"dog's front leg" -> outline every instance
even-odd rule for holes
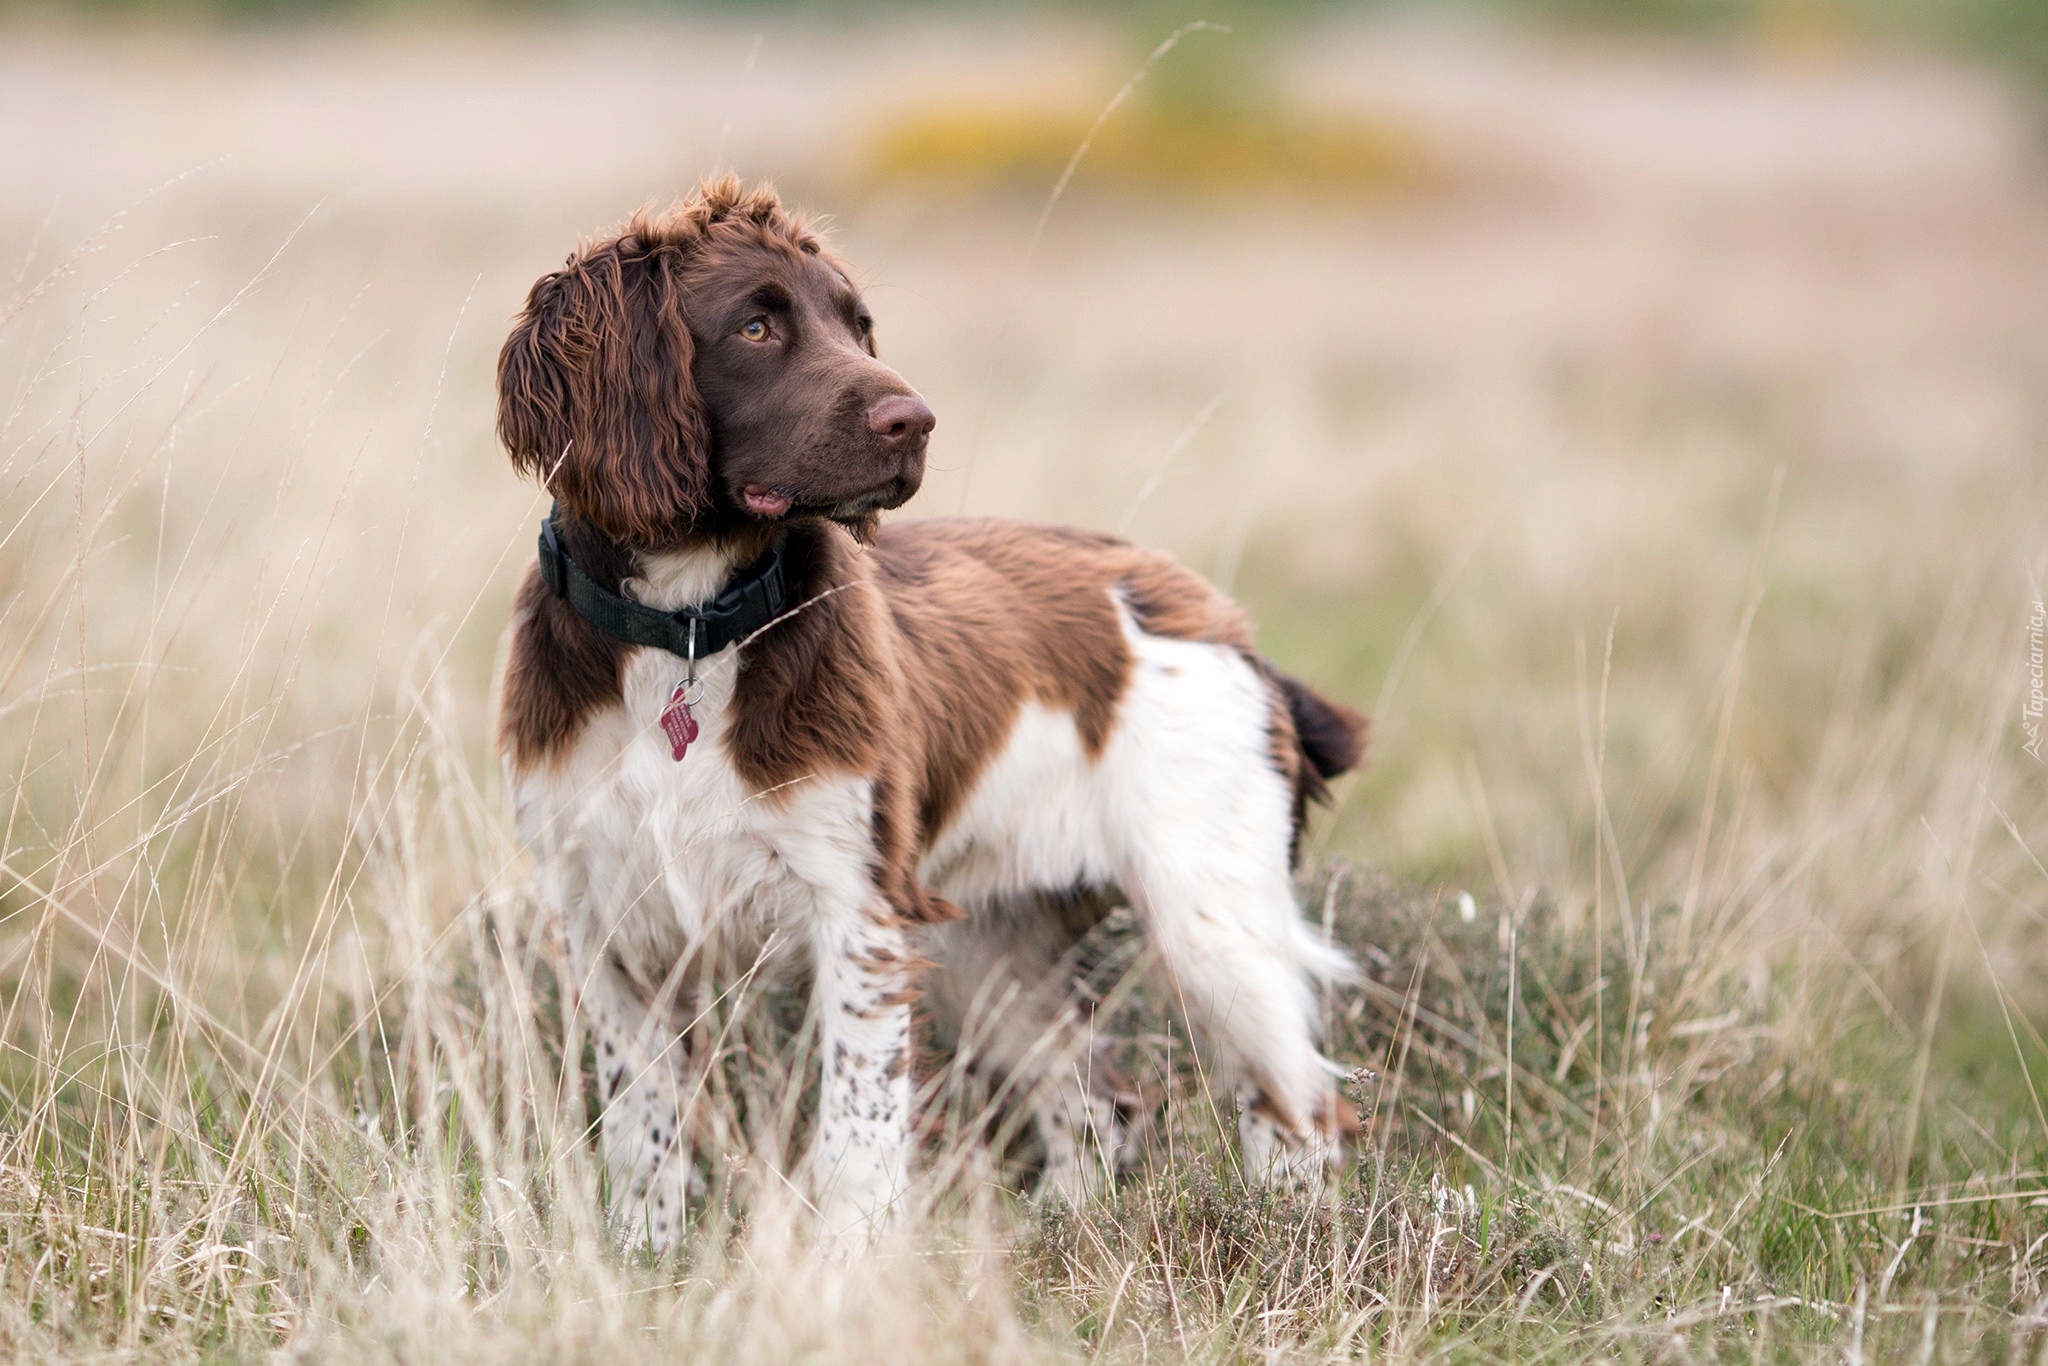
[[[630,1242],[661,1253],[673,1245],[684,1224],[696,1177],[685,1135],[684,1043],[663,1000],[649,1001],[609,949],[576,944],[571,963],[578,965],[579,1006],[592,1037],[602,1111],[600,1145],[610,1180],[613,1217]]]
[[[858,911],[842,917],[822,917],[813,934],[815,965],[814,1007],[821,1061],[821,1096],[810,1170],[818,1209],[829,1237],[856,1242],[881,1230],[907,1186],[911,1131],[911,1012],[916,964],[899,917],[878,897]]]

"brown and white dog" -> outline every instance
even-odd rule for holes
[[[598,1048],[603,1151],[622,1218],[656,1247],[672,1241],[692,1183],[682,985],[711,961],[708,947],[795,942],[809,959],[822,1086],[806,1175],[828,1230],[857,1233],[891,1209],[910,1178],[912,1007],[921,987],[936,1033],[1028,1098],[1047,1153],[1045,1188],[1078,1200],[1097,1187],[1127,1148],[1114,1082],[1093,1057],[1083,1016],[1057,984],[1079,934],[1110,905],[1133,908],[1163,997],[1181,1011],[1237,1100],[1246,1165],[1266,1179],[1300,1177],[1335,1159],[1347,1115],[1316,1042],[1316,983],[1342,978],[1349,964],[1300,918],[1290,873],[1306,804],[1357,760],[1363,721],[1262,661],[1239,609],[1177,563],[1103,534],[996,520],[933,519],[878,529],[878,515],[918,490],[933,413],[875,353],[871,318],[848,274],[772,193],[725,179],[580,251],[535,285],[501,356],[499,432],[514,461],[556,495],[553,553],[607,597],[671,613],[705,603],[771,560],[782,590],[773,622],[694,662],[607,632],[561,588],[563,570],[530,572],[520,592],[500,721],[521,835],[568,939],[578,998]]]

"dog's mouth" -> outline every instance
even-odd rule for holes
[[[749,485],[742,491],[742,501],[749,514],[764,518],[775,518],[783,516],[789,511],[793,501],[789,495],[780,491],[756,485]]]
[[[822,517],[836,522],[856,523],[878,512],[900,507],[917,491],[917,481],[898,477],[859,496],[829,502],[804,499],[790,491],[761,485],[749,485],[742,489],[740,500],[749,515],[766,520],[780,519],[793,515]]]

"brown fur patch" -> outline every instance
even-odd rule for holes
[[[677,249],[630,233],[571,259],[567,266],[537,282],[500,355],[498,431],[517,468],[540,479],[565,507],[615,540],[651,546],[666,544],[692,525],[707,503],[707,423],[691,377],[694,346],[682,309]]]
[[[1026,699],[1073,713],[1086,753],[1099,754],[1110,733],[1131,662],[1111,601],[1116,569],[1105,552],[1116,543],[1080,532],[988,520],[940,519],[883,528],[874,542],[873,561],[905,659],[905,709],[914,717],[922,770],[918,807],[919,843],[927,847],[1006,739]]]
[[[509,656],[499,720],[499,742],[518,770],[562,761],[590,715],[621,700],[623,664],[630,646],[600,632],[547,587],[535,566],[528,569],[516,599],[516,626]],[[557,522],[564,550],[599,583],[615,592],[630,570],[630,555],[571,516]]]

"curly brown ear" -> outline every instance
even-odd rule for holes
[[[569,512],[615,540],[643,547],[663,547],[686,533],[705,509],[709,483],[707,421],[691,375],[693,352],[671,248],[636,250],[630,242],[614,242],[572,259],[567,267],[537,282],[500,355],[498,431],[517,468],[538,478]]]

